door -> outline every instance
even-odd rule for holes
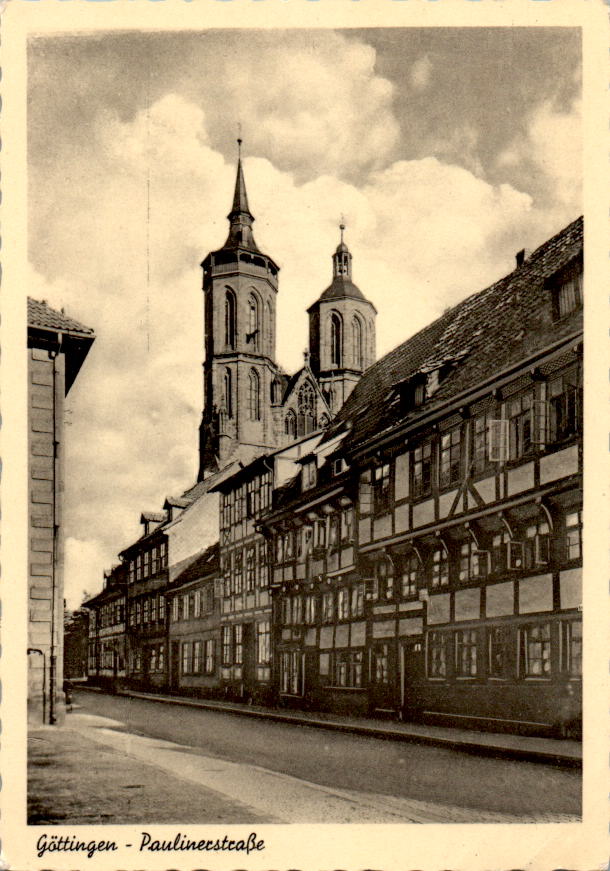
[[[179,686],[180,658],[180,643],[177,641],[172,641],[170,648],[170,689],[177,689]]]
[[[372,711],[391,713],[397,709],[396,690],[397,685],[396,674],[396,660],[394,643],[387,641],[375,641],[370,648],[370,707]]]
[[[242,677],[244,688],[244,695],[251,696],[256,684],[255,670],[256,662],[256,655],[255,644],[256,640],[255,633],[255,625],[252,623],[243,624],[243,668]]]
[[[423,642],[420,640],[402,642],[402,709],[404,719],[414,719],[421,712],[423,705],[421,694],[421,690],[424,678]]]

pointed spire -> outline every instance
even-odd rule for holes
[[[339,278],[351,280],[351,262],[352,256],[344,240],[345,222],[344,217],[342,214],[340,226],[340,242],[333,256],[333,279]]]
[[[230,223],[229,235],[224,247],[241,247],[258,252],[258,248],[254,240],[252,232],[252,224],[255,219],[249,209],[241,156],[242,139],[240,135],[237,140],[238,150],[238,157],[236,178],[232,209],[228,216]]]

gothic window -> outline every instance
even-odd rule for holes
[[[314,431],[316,427],[316,406],[314,389],[309,381],[306,381],[299,390],[298,399],[297,434],[299,437],[310,433]]]
[[[270,396],[272,404],[279,404],[281,400],[281,387],[280,382],[278,378],[274,378],[271,383],[270,392]]]
[[[234,349],[235,345],[236,319],[236,301],[235,296],[232,290],[227,289],[225,295],[225,344],[227,348]]]
[[[289,409],[286,415],[285,420],[285,434],[292,438],[296,438],[296,416],[293,410]]]
[[[265,319],[264,323],[266,342],[266,352],[268,356],[273,357],[273,319],[271,303],[268,300],[265,309]]]
[[[259,334],[260,330],[259,317],[259,305],[258,300],[254,294],[250,294],[248,301],[248,327],[247,342],[254,350],[258,350],[259,346]]]
[[[353,354],[354,367],[357,369],[364,369],[363,339],[363,328],[361,320],[355,315],[352,321],[352,332]]]
[[[223,396],[226,413],[229,418],[233,418],[233,402],[232,379],[232,373],[230,369],[226,368],[224,373]]]
[[[342,323],[340,315],[336,312],[332,312],[330,316],[331,362],[331,367],[342,367]]]
[[[251,420],[260,420],[260,379],[258,374],[255,369],[251,369],[249,376],[249,416]]]

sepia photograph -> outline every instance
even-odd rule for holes
[[[277,824],[346,825],[473,824],[581,824],[583,817],[583,503],[585,375],[583,314],[592,291],[585,269],[582,26],[317,26],[207,26],[200,15],[197,27],[156,27],[30,28],[25,44],[27,111],[27,266],[21,297],[27,324],[27,597],[27,624],[27,830],[38,861],[79,868],[159,861],[249,863]],[[113,825],[134,828],[120,843]]]

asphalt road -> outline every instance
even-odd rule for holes
[[[126,731],[139,735],[166,740],[182,745],[192,753],[288,775],[304,782],[340,790],[442,804],[462,808],[540,818],[560,814],[578,816],[581,811],[581,778],[579,772],[531,762],[480,757],[446,749],[340,733],[299,725],[256,720],[233,714],[179,706],[161,702],[86,692],[75,692],[75,704],[81,712],[119,720]]]

